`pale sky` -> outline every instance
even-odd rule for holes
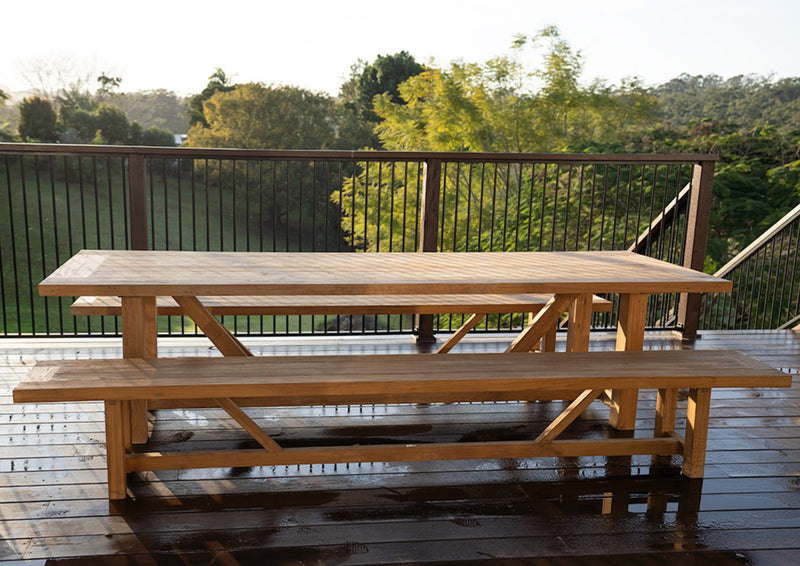
[[[624,77],[639,77],[649,87],[686,73],[730,77],[742,74],[772,75],[777,78],[800,76],[798,42],[799,0],[556,0],[411,0],[388,2],[377,0],[139,0],[130,3],[105,0],[4,0],[0,8],[3,41],[0,89],[13,93],[30,88],[20,70],[36,66],[35,61],[66,61],[79,71],[122,77],[122,92],[164,88],[183,95],[200,92],[217,66],[223,69],[234,81],[292,85],[336,95],[356,60],[373,61],[376,56],[408,51],[420,62],[445,66],[457,59],[478,63],[508,52],[515,34],[533,35],[547,25],[556,25],[573,50],[581,52],[584,62],[583,83],[599,78],[616,85]]]

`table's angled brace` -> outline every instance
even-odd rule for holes
[[[454,334],[444,343],[436,351],[437,354],[443,354],[448,352],[468,333],[485,317],[485,314],[477,313],[470,316]]]
[[[250,356],[254,355],[224,326],[220,323],[196,297],[190,296],[174,296],[173,298],[179,305],[185,314],[191,318],[204,334],[220,351],[225,356]]]
[[[570,306],[580,295],[578,294],[556,294],[548,302],[536,315],[528,325],[515,339],[507,349],[506,352],[529,352],[541,342],[542,337],[546,335],[556,324],[564,312],[568,310]]]
[[[639,351],[643,350],[647,301],[648,295],[639,293],[620,294],[616,350],[621,351]],[[619,430],[634,430],[635,424],[638,396],[638,390],[627,390],[616,390],[609,392],[610,400],[610,425]]]
[[[157,358],[156,297],[121,297],[121,311],[123,358]],[[130,425],[124,429],[133,443],[140,444],[146,443],[149,436],[146,401],[131,401],[130,406]]]

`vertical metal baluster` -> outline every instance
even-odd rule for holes
[[[444,234],[446,230],[445,219],[446,217],[447,199],[448,194],[447,189],[448,174],[447,173],[448,163],[443,160],[441,167],[441,181],[439,201],[439,217],[437,218],[438,232],[438,248],[440,251],[444,251]]]
[[[490,218],[489,251],[495,251],[495,231],[496,217],[497,195],[498,164],[493,162],[492,167],[493,172],[492,177],[491,206],[490,213]]]
[[[565,198],[564,212],[564,216],[563,220],[564,226],[561,250],[567,250],[567,242],[568,236],[571,201],[572,178],[573,174],[573,165],[568,163],[567,168],[566,193]]]
[[[71,192],[69,174],[69,158],[66,156],[62,156],[62,160],[64,171],[64,206],[66,213],[66,218],[67,254],[70,256],[77,251],[73,246],[73,236]],[[81,317],[80,323],[86,323],[86,333],[91,334],[90,316],[85,318]],[[75,334],[78,334],[78,320],[74,318],[75,322]],[[124,189],[124,159],[121,166],[123,170],[122,180],[123,178],[123,191]],[[126,239],[125,243],[127,248],[127,230],[124,229]],[[125,229],[125,219],[127,215],[123,217],[123,226]],[[123,206],[126,202],[126,198],[123,194]]]
[[[167,169],[167,159],[163,157],[160,161],[161,167],[161,178],[163,190],[164,204],[163,218],[164,218],[165,249],[169,250],[174,249],[172,241],[170,228],[172,224],[170,216],[171,202],[168,180]]]
[[[396,162],[392,161],[390,164],[391,171],[390,176],[390,190],[389,194],[390,200],[389,209],[390,207],[389,220],[389,252],[393,251],[394,227],[395,217],[394,219],[395,211],[395,193],[396,171]]]
[[[459,208],[459,196],[461,191],[460,187],[461,181],[461,170],[462,162],[456,162],[455,167],[455,181],[453,205],[452,251],[457,251],[458,216]],[[444,231],[444,224],[442,224],[442,231]],[[444,246],[442,245],[442,250],[444,250]]]
[[[574,250],[580,250],[581,232],[581,219],[583,203],[583,198],[585,183],[585,165],[579,165],[578,194],[578,200],[576,208],[575,231],[575,241]],[[588,245],[586,249],[588,250]]]
[[[415,250],[419,249],[421,236],[420,231],[420,212],[422,204],[421,205],[424,163],[420,161],[421,162],[417,162],[417,177],[416,204],[414,218],[414,234],[415,236],[412,249]]]
[[[510,185],[510,162],[506,164],[506,169],[504,177],[504,189],[503,202],[504,200],[503,208],[503,227],[501,239],[501,247],[500,251],[504,251],[506,250],[509,221],[508,217]],[[497,171],[496,173],[496,180],[497,178]],[[499,166],[497,168],[499,171]]]
[[[50,188],[51,203],[53,218],[53,228],[52,232],[54,237],[54,267],[60,266],[62,262],[60,250],[59,225],[60,208],[57,204],[56,193],[56,185],[55,156],[49,156]],[[63,335],[66,331],[64,317],[65,297],[56,297],[58,320],[58,333]],[[77,334],[77,328],[74,317],[70,317],[73,330],[73,334]],[[108,202],[111,203],[110,197]]]
[[[587,250],[592,250],[592,234],[594,230],[594,218],[597,178],[598,164],[591,164],[591,188],[589,196],[589,208],[588,229]]]
[[[552,224],[550,230],[550,251],[556,251],[556,233],[558,222],[559,195],[560,181],[562,172],[560,163],[557,163],[555,169],[556,169],[554,181],[553,204]]]
[[[381,251],[381,221],[380,223],[381,215],[382,196],[383,182],[383,162],[378,161],[377,164],[377,180],[376,185],[377,189],[376,202],[376,211],[375,218],[378,219],[376,226],[375,247],[376,251]],[[366,222],[365,227],[366,229]]]
[[[609,189],[608,190],[609,182],[609,178],[610,164],[603,164],[603,180],[602,203],[601,210],[600,233],[600,240],[599,251],[604,250],[607,205]],[[612,243],[612,250],[613,248],[613,241]]]
[[[40,254],[41,260],[41,279],[47,276],[48,272],[47,259],[45,255],[45,241],[44,234],[45,230],[43,209],[42,192],[42,183],[40,171],[41,166],[40,161],[40,156],[36,155],[34,158],[34,177],[36,189],[36,212],[38,217]],[[45,335],[50,335],[50,302],[49,297],[45,297],[43,302],[44,304],[44,325]],[[35,287],[31,286],[31,311],[36,310],[36,303],[40,301],[35,291]],[[31,267],[33,264],[33,257],[29,255],[31,259]]]
[[[761,281],[764,289],[764,300],[763,311],[759,310],[760,327],[767,328],[771,328],[771,324],[772,316],[771,307],[774,298],[774,294],[776,270],[775,251],[778,246],[774,237],[765,243],[765,271],[762,271]]]
[[[25,240],[25,265],[32,266],[32,260],[30,236],[30,232],[27,228],[30,224],[29,219],[28,194],[27,196],[28,189],[27,176],[25,171],[24,156],[20,161],[22,197],[23,203],[23,212]],[[31,318],[31,334],[37,334],[36,313],[32,303],[33,299],[32,294],[34,288],[34,284],[32,270],[28,267],[27,272],[28,280],[27,284],[28,294],[28,302],[30,306]]]
[[[761,256],[761,260],[758,271],[759,275],[758,280],[758,292],[756,298],[756,306],[754,310],[756,316],[751,318],[751,324],[749,329],[756,329],[759,327],[759,323],[763,307],[762,302],[762,298],[766,301],[767,287],[769,278],[764,276],[768,269],[769,242],[759,250],[759,255]]]
[[[409,175],[408,177],[409,161],[404,161],[403,180],[402,211],[402,225],[403,227],[401,235],[401,251],[406,252],[406,244],[408,209],[408,187]],[[402,322],[402,315],[401,320]]]
[[[465,251],[478,251],[478,247],[472,248],[470,243],[472,222],[472,214],[473,194],[472,181],[475,164],[470,162],[467,166],[468,168],[467,186],[466,197],[466,205],[467,209],[466,213],[465,236]]]
[[[792,266],[791,271],[791,277],[792,283],[789,291],[789,295],[787,301],[787,314],[786,316],[787,322],[789,318],[800,310],[800,299],[795,291],[795,283],[797,283],[797,293],[800,294],[800,277],[798,277],[798,258],[800,247],[800,221],[796,220],[792,223],[793,233],[793,237],[790,241],[790,248],[793,252]]]
[[[631,195],[633,187],[633,176],[634,164],[628,164],[628,178],[625,192],[626,194],[624,215],[622,244],[620,249],[624,249],[628,247],[628,232],[630,221],[631,199]]]
[[[772,280],[772,290],[770,300],[769,318],[770,322],[769,328],[777,328],[782,324],[779,313],[782,309],[783,291],[785,287],[786,273],[786,263],[783,257],[783,252],[786,232],[785,228],[773,237],[772,242],[776,242],[773,250],[772,261],[775,266],[775,274]],[[776,311],[776,301],[779,306]]]
[[[476,251],[483,251],[483,247],[482,243],[483,237],[483,220],[485,212],[483,206],[485,189],[486,167],[485,161],[481,166],[480,194],[478,206],[479,206],[478,223],[478,247]]]
[[[16,227],[14,219],[18,214],[15,214],[12,193],[11,173],[10,171],[11,167],[7,156],[5,157],[6,171],[8,204],[10,236],[10,245],[12,253],[14,292],[15,306],[18,320],[17,331],[17,335],[22,335],[22,321],[20,316],[21,310],[20,283],[20,274],[17,249],[18,238],[16,236]],[[20,168],[21,193],[24,194],[25,189],[24,184],[24,157],[20,156],[19,160]],[[31,318],[33,321],[33,312]]]
[[[298,159],[297,166],[298,200],[298,234],[297,251],[304,251],[303,240],[304,218],[303,214],[304,208],[303,204],[304,188],[304,177],[303,173],[304,169],[304,161]]]
[[[9,336],[9,320],[7,304],[8,294],[7,296],[5,270],[0,269],[0,309],[2,309],[2,320],[3,324],[2,331],[2,336]],[[9,202],[8,210],[9,214],[9,228],[11,232],[6,239],[13,252],[13,228],[10,227],[13,225],[13,213],[10,202],[11,188],[11,182],[8,155],[2,156],[6,177],[6,192]],[[0,246],[0,265],[7,265],[8,258],[3,258],[3,246]],[[16,263],[13,261],[13,271],[16,271]]]
[[[309,161],[309,166],[311,174],[312,189],[311,206],[311,219],[312,223],[311,228],[311,251],[317,251],[317,243],[316,241],[318,236],[317,231],[317,193],[318,189],[317,176],[317,163],[314,161]]]

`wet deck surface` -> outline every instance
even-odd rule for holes
[[[10,391],[32,363],[38,359],[119,356],[117,342],[75,341],[23,341],[8,339],[0,342],[0,563],[63,565],[148,564],[421,564],[564,565],[591,564],[795,565],[800,547],[800,382],[790,390],[719,390],[713,396],[706,473],[704,480],[687,480],[680,475],[680,456],[654,462],[648,457],[509,460],[353,464],[174,471],[133,475],[130,482],[133,498],[114,504],[106,499],[103,418],[101,404],[12,405]],[[350,439],[411,442],[525,438],[537,432],[564,407],[561,402],[292,408],[254,413],[279,441],[291,446],[316,441],[340,445]],[[671,335],[648,335],[646,348],[739,349],[795,374],[800,366],[800,335],[789,332],[714,332],[687,346]],[[249,444],[243,433],[219,411],[158,411],[152,446],[174,449],[189,445],[209,447]],[[255,353],[414,352],[408,337],[248,341]],[[573,432],[609,436],[606,406],[596,402],[572,428]],[[212,355],[202,342],[162,342],[160,355]],[[654,394],[642,392],[638,426],[651,428]],[[500,351],[508,344],[483,338],[467,341],[462,348],[474,351]],[[609,336],[598,335],[591,348],[613,349]]]

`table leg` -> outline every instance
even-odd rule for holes
[[[155,297],[122,297],[122,328],[123,358],[157,358],[157,343],[156,302]],[[131,406],[131,421],[130,426],[132,442],[138,444],[146,443],[148,436],[147,405],[145,401],[132,401]]]
[[[627,351],[642,350],[643,346],[647,303],[647,294],[622,294],[620,298],[616,351]],[[635,424],[638,396],[638,390],[614,390],[611,394],[611,404],[610,425],[619,430],[634,430]]]
[[[591,325],[593,294],[582,294],[569,306],[568,323],[567,344],[566,348],[568,352],[585,352],[589,350],[590,329]]]

